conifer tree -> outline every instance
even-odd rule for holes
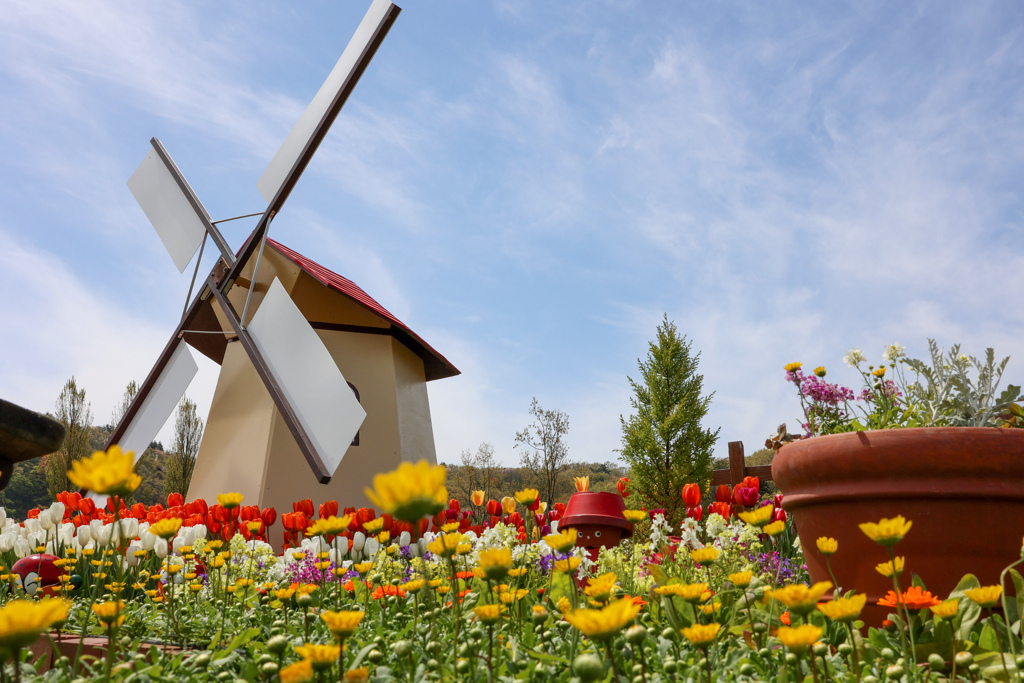
[[[646,359],[638,362],[640,377],[639,381],[628,378],[634,394],[630,403],[635,413],[627,418],[620,417],[622,429],[622,458],[630,466],[631,489],[646,509],[664,508],[669,523],[677,527],[686,513],[680,495],[685,483],[700,483],[704,489],[710,475],[712,450],[720,430],[704,429],[701,423],[708,411],[713,394],[703,395],[703,376],[697,372],[700,353],[693,353],[691,342],[679,334],[676,327],[666,316],[657,329],[655,340],[650,343]]]

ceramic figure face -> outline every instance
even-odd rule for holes
[[[59,577],[63,571],[53,563],[58,557],[48,554],[36,554],[18,560],[11,569],[18,577],[27,595],[32,596],[41,591],[44,595],[52,595],[59,584]]]
[[[591,551],[595,551],[602,546],[609,548],[617,546],[622,537],[622,530],[616,527],[603,525],[587,524],[589,525],[573,525],[577,531],[577,539],[576,546],[583,547]]]

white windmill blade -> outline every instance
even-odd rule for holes
[[[208,213],[183,175],[158,140],[154,137],[151,141],[153,146],[126,184],[159,236],[179,271],[183,272],[199,247],[205,235],[209,232],[229,266],[234,262],[234,255],[217,229],[212,223]]]
[[[294,303],[279,280],[275,278],[247,329],[262,356],[267,367],[329,473],[333,476],[367,415],[322,341]]]
[[[374,0],[340,58],[327,78],[275,155],[257,183],[257,187],[268,203],[272,203],[282,189],[287,194],[318,146],[400,11],[390,0]]]
[[[118,445],[125,451],[134,451],[136,463],[155,438],[178,404],[198,370],[198,366],[186,343],[179,342],[169,361],[162,370],[152,389],[146,396],[140,408],[135,414],[122,436]]]

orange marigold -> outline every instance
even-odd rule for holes
[[[905,591],[901,591],[898,602],[896,592],[892,590],[888,591],[885,597],[878,601],[877,605],[895,608],[899,606],[899,602],[904,603],[909,610],[918,610],[941,604],[942,601],[928,591],[924,590],[919,586],[912,586]]]
[[[376,587],[371,595],[373,599],[378,600],[386,596],[391,596],[396,595],[399,597],[405,597],[407,593],[396,586],[380,586]]]

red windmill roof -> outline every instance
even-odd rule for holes
[[[391,323],[391,334],[421,358],[424,362],[425,378],[429,381],[461,374],[448,360],[429,345],[407,326],[352,281],[330,270],[280,243],[268,238],[267,244],[292,261],[310,275],[326,286],[346,296],[365,308]]]

